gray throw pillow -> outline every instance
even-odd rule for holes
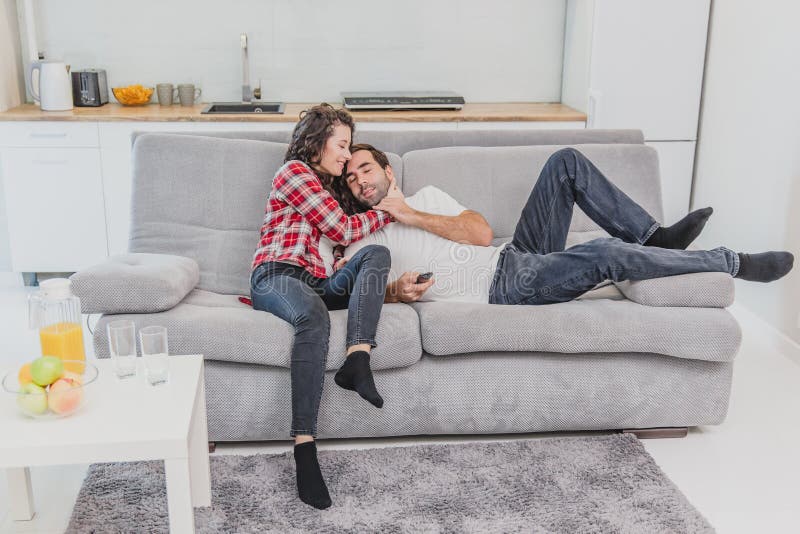
[[[194,259],[175,255],[143,253],[128,253],[111,257],[106,261],[77,272],[70,277],[73,293],[80,297],[82,312],[111,314],[130,313],[150,313],[163,311],[173,308],[199,283],[199,266]]]

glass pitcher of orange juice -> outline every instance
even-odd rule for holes
[[[71,293],[71,280],[63,278],[54,278],[40,282],[38,292],[30,294],[28,298],[29,314],[29,324],[31,328],[39,330],[42,355],[57,356],[64,360],[85,361],[85,356],[81,318],[80,298]],[[64,365],[66,370],[82,374],[85,367],[83,363],[69,363]]]

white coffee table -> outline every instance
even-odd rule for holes
[[[0,468],[5,468],[8,475],[11,517],[16,520],[31,520],[34,513],[29,467],[63,464],[155,460],[164,460],[166,479],[170,532],[194,532],[194,507],[211,506],[211,494],[204,384],[203,356],[199,355],[169,357],[170,375],[168,384],[150,386],[145,382],[141,359],[136,377],[120,380],[114,375],[110,360],[90,360],[99,368],[99,377],[86,390],[86,401],[79,411],[67,417],[53,420],[37,420],[26,417],[18,412],[13,397],[2,391],[6,396],[0,403]]]

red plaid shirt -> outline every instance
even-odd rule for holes
[[[362,238],[391,222],[390,216],[387,212],[373,210],[350,216],[346,215],[337,202],[323,187],[318,177],[310,167],[301,161],[293,160],[284,164],[277,172],[273,180],[273,187],[268,199],[259,244],[254,256],[252,268],[269,261],[288,261],[301,266],[316,278],[327,278],[326,269],[319,252],[319,243],[322,233],[335,243],[346,245]]]

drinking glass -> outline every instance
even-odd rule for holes
[[[150,326],[140,329],[139,333],[140,337],[141,348],[145,366],[145,372],[147,380],[150,385],[155,385],[167,383],[169,377],[168,354],[167,329],[162,326]]]
[[[135,376],[136,372],[136,348],[135,323],[131,320],[119,320],[108,323],[107,328],[107,332],[110,352],[115,372],[118,378],[126,378]]]

